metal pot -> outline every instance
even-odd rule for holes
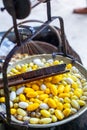
[[[69,122],[77,118],[81,115],[87,110],[87,106],[82,107],[79,111],[78,109],[78,112],[73,115],[69,117],[67,117],[67,118],[57,122],[48,124],[42,124],[44,125],[40,124],[27,124],[28,126],[26,127],[35,128],[44,128],[58,126]],[[30,57],[20,61],[16,63],[8,68],[8,71],[17,64],[28,63],[33,59],[38,58],[42,59],[43,58],[49,59],[52,58],[52,54],[40,54],[42,55],[38,55],[32,56]],[[81,75],[82,73],[87,80],[87,70],[82,66],[84,65],[82,65],[76,61],[72,64],[78,68],[81,73]],[[72,59],[70,58],[59,55],[57,55],[56,54],[55,59],[62,60],[67,64],[68,63],[72,63]],[[16,125],[19,125],[19,128],[22,124],[23,126],[23,122],[21,122],[13,118],[12,119],[12,123]],[[4,111],[0,109],[0,112],[2,112]],[[13,123],[14,122],[16,123]]]

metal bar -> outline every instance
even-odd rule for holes
[[[37,0],[35,4],[33,4],[32,0],[31,1],[31,7],[32,9],[39,5],[39,4],[49,1],[47,0]],[[36,0],[34,0],[34,1],[35,1]]]
[[[31,6],[32,9],[36,7],[37,5],[41,4],[41,2],[37,2],[37,3]]]
[[[64,24],[62,17],[58,17],[58,18],[60,22],[61,34],[62,46],[63,50],[62,51],[66,57],[67,55],[67,47],[65,35]]]
[[[8,79],[6,78],[7,77],[7,73],[6,73],[7,67],[4,68],[4,67],[3,67],[3,85],[4,85],[4,92],[5,92],[5,104],[6,104],[7,121],[10,124],[10,121],[11,121],[11,115],[10,115],[10,104],[9,104],[9,90],[8,90],[8,81],[6,79]],[[10,8],[12,10],[13,5],[11,4],[12,3],[12,0],[10,1]],[[3,66],[5,66],[3,65]],[[8,2],[8,1],[7,1]]]
[[[8,64],[11,58],[15,52],[18,48],[20,44],[17,44],[17,46],[15,46],[7,56],[3,65],[3,72],[2,70],[3,78],[3,83],[4,87],[5,97],[6,101],[5,99],[6,106],[7,120],[7,121],[10,125],[11,119],[10,109],[9,98],[9,94],[8,83],[7,74],[7,70]],[[43,25],[41,29],[38,31],[40,32],[38,32],[33,36],[32,37],[30,40],[32,39],[45,28],[47,27],[47,25],[51,22],[47,21],[45,24],[45,26]],[[15,17],[14,15],[13,20],[14,25],[15,23],[14,28],[16,25],[16,19],[14,22]],[[15,28],[15,35],[19,36],[16,34],[17,29],[16,31],[17,28]],[[17,42],[20,43],[20,41]],[[25,41],[25,43],[26,43],[26,42]]]
[[[7,72],[7,68],[10,60],[13,55],[18,48],[20,46],[15,46],[7,56],[4,63],[3,64],[3,68],[2,72],[3,76],[3,83],[5,95],[5,99],[6,109],[7,117],[7,121],[10,125],[11,119],[10,109],[9,98],[9,90],[8,85]]]
[[[20,46],[21,44],[19,34],[17,27],[16,17],[14,4],[12,0],[13,11],[12,9],[13,12],[12,13],[13,15],[12,16],[14,28],[15,35],[16,37],[17,45]]]
[[[3,65],[3,82],[5,94],[6,102],[6,107],[7,115],[7,119],[8,123],[12,124],[11,123],[11,121],[10,123],[11,119],[10,111],[9,98],[9,94],[8,85],[7,70],[8,64],[11,58],[15,52],[20,46],[18,46],[16,45],[7,56],[5,61]],[[50,22],[50,20],[49,20],[45,22],[42,26],[40,26],[39,30],[36,32],[35,33],[31,38],[27,38],[22,44],[25,44],[30,41],[42,31],[54,20],[58,18],[60,21],[61,30],[62,28],[63,30],[61,33],[62,34],[64,34],[64,31],[63,21],[61,17],[52,17]],[[62,45],[65,45],[65,40],[64,42],[65,38],[65,35],[63,35],[62,40],[62,41],[64,44]],[[66,50],[64,50],[65,55],[66,54]],[[16,26],[16,23],[15,24]]]
[[[7,117],[7,121],[10,125],[11,119],[10,109],[9,98],[9,92],[8,85],[7,74],[7,70],[8,64],[11,58],[14,51],[13,52],[11,51],[6,58],[6,59],[3,65],[3,72],[2,70],[3,76],[3,81],[5,96],[6,109]],[[12,15],[13,22],[15,35],[17,40],[17,45],[20,46],[21,44],[20,45],[20,40],[18,30],[17,28],[16,17],[14,4],[12,0],[9,1],[11,2],[9,2]]]
[[[40,69],[32,71],[27,72],[17,75],[8,77],[8,86],[11,86],[20,84],[28,82],[32,82],[32,81],[40,79],[51,76],[56,75],[57,75],[68,72],[69,71],[65,70],[66,64],[62,64],[58,65],[47,67]],[[3,88],[3,83],[1,78],[0,81],[0,89]]]
[[[42,31],[53,21],[56,19],[59,19],[60,24],[61,36],[62,46],[64,55],[67,56],[67,49],[65,36],[64,25],[63,19],[59,16],[53,16],[55,17],[51,17],[51,21],[47,20],[49,21],[47,21],[41,26],[40,27],[34,34],[34,35],[30,37],[32,38],[27,38],[21,43],[23,44],[27,44],[25,43],[29,42],[34,38]],[[60,49],[61,51],[61,48]]]
[[[46,21],[34,34],[31,38],[27,38],[21,43],[23,44],[27,44],[25,43],[29,42],[34,38],[42,31],[54,20],[57,18],[55,17],[54,17],[50,20],[52,21]]]
[[[48,21],[51,21],[51,5],[50,0],[48,0],[47,3],[47,15]]]
[[[56,19],[59,19],[60,23],[61,36],[62,44],[63,52],[67,57],[67,50],[66,45],[66,41],[64,29],[64,23],[62,18],[58,16],[55,16],[51,18],[51,21],[47,21],[40,27],[38,31],[34,33],[34,35],[30,38],[26,38],[25,41],[24,40],[22,44],[26,44],[26,42],[30,42],[34,37],[35,39],[35,35],[36,36],[47,27],[50,23]],[[42,21],[36,20],[29,20],[22,22],[18,24],[18,26],[25,23],[30,22],[37,22],[44,23]],[[4,35],[1,41],[2,43],[3,40],[7,35],[13,28],[13,27],[9,29]],[[1,44],[1,43],[0,42],[0,44]]]

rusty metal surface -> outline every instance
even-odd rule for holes
[[[33,71],[28,72],[21,74],[9,77],[8,78],[8,86],[16,85],[28,82],[30,82],[40,79],[55,75],[58,74],[56,75],[60,74],[68,72],[68,71],[65,70],[66,65],[65,64],[62,64],[58,65],[47,67]],[[1,78],[0,83],[0,88],[4,87],[3,86],[3,82]]]

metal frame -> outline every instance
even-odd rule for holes
[[[7,116],[7,120],[5,120],[4,114],[0,114],[3,116],[1,116],[2,120],[4,117],[4,120],[7,124],[16,126],[18,127],[18,126],[26,128],[28,128],[28,127],[27,123],[22,124],[20,125],[15,123],[11,121],[10,107],[9,100],[9,92],[8,85],[7,74],[7,70],[9,62],[11,58],[19,47],[23,44],[26,44],[26,42],[29,42],[42,31],[53,21],[56,19],[59,19],[61,31],[61,34],[63,46],[63,53],[66,57],[67,53],[65,43],[65,39],[64,26],[63,19],[60,17],[51,17],[51,7],[50,0],[46,0],[45,3],[46,1],[47,9],[47,21],[42,24],[37,32],[35,32],[33,36],[30,37],[32,38],[25,38],[27,39],[23,42],[20,41],[19,33],[18,32],[16,18],[15,12],[13,9],[13,17],[12,15],[13,22],[14,28],[13,26],[17,42],[17,46],[16,44],[15,46],[6,57],[5,61],[3,65],[3,72],[2,70],[3,77],[3,81],[5,96],[6,112]],[[9,29],[2,38],[1,42],[1,44],[3,40],[9,32]],[[60,48],[60,53],[61,51],[61,46]]]

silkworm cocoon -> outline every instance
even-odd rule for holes
[[[39,66],[44,66],[44,63],[39,59],[35,59],[34,58],[33,63]]]
[[[40,105],[40,109],[48,109],[49,108],[48,104],[45,103],[41,103]]]
[[[19,102],[19,107],[25,109],[28,107],[28,103],[24,102]]]
[[[46,110],[41,110],[40,112],[43,117],[45,117],[49,118],[50,116],[50,112]]]
[[[41,88],[42,91],[45,91],[46,89],[46,85],[42,84],[40,88]]]
[[[56,116],[58,120],[62,120],[64,117],[64,113],[63,115],[62,111],[58,110],[55,110],[55,116]]]
[[[39,122],[39,118],[30,118],[29,121],[31,124],[38,124]]]
[[[77,108],[75,109],[80,109],[80,105],[79,105],[78,101],[77,101],[73,99],[71,102],[72,107]]]
[[[52,119],[50,118],[43,118],[41,119],[40,120],[40,124],[48,124],[52,122]]]
[[[16,96],[15,90],[14,92],[13,90],[10,94],[10,100],[13,101],[15,100]]]
[[[77,111],[77,109],[75,108],[71,108],[71,114],[75,114]]]
[[[51,118],[52,118],[52,122],[56,122],[57,121],[57,117],[54,115],[52,115]]]
[[[18,88],[16,92],[17,95],[22,94],[24,90],[25,87],[20,87],[22,88]]]
[[[17,114],[22,116],[26,116],[27,115],[26,111],[20,108],[17,109]]]
[[[87,85],[83,87],[83,91],[87,91]]]

